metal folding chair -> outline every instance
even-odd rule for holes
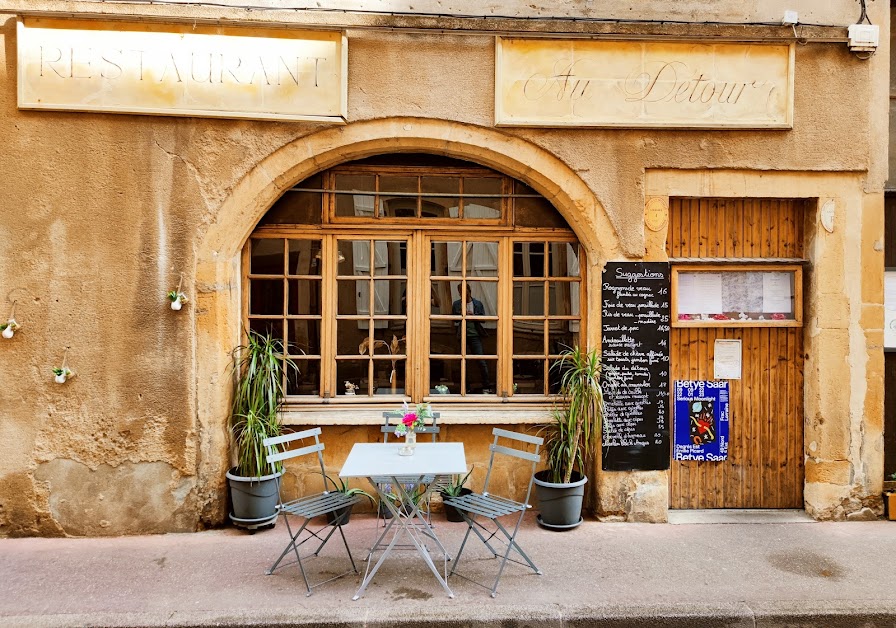
[[[446,479],[433,476],[424,476],[424,485],[429,488],[419,497],[425,501],[425,508],[420,509],[425,516],[427,521],[431,523],[431,514],[430,501],[431,493],[444,483]],[[390,436],[394,436],[394,429],[401,421],[403,413],[396,411],[383,412],[384,423],[381,427],[384,443],[388,443]],[[441,429],[436,425],[441,413],[432,411],[432,418],[427,420],[428,424],[416,430],[418,435],[425,434],[431,435],[432,442],[436,442]],[[418,487],[410,485],[415,484],[420,480],[417,476],[402,478],[397,478],[411,494],[416,494]],[[375,477],[371,479],[381,487],[392,484],[392,478],[384,477]],[[378,510],[378,525],[381,520],[385,526],[385,516],[388,510],[379,505]]]
[[[263,444],[267,451],[266,461],[275,471],[283,461],[317,453],[323,485],[323,492],[284,502],[282,492],[282,475],[278,480],[279,503],[278,508],[286,524],[291,540],[266,574],[271,575],[279,566],[286,566],[297,563],[306,586],[306,596],[311,594],[313,588],[349,574],[358,572],[341,527],[350,514],[350,507],[363,500],[360,495],[349,496],[337,491],[329,491],[322,453],[324,445],[319,439],[321,428],[313,428],[291,434],[264,439]],[[316,538],[320,543],[316,550],[305,558],[318,555],[337,529],[338,530],[351,563],[352,569],[312,585],[307,578],[299,548],[306,542]],[[307,527],[313,518],[329,514],[327,525],[315,531]],[[293,534],[289,515],[302,519],[300,527]],[[291,551],[295,553],[296,561],[280,565],[281,561]],[[304,440],[312,438],[315,444],[290,448]],[[302,532],[307,532],[307,536],[299,541]],[[320,535],[329,528],[325,537]]]
[[[543,574],[517,543],[516,537],[526,511],[531,507],[529,501],[536,465],[540,459],[539,449],[543,443],[542,438],[496,428],[493,429],[494,441],[490,446],[491,454],[483,492],[445,499],[445,504],[453,506],[461,513],[469,527],[456,556],[449,576],[454,575],[460,562],[463,551],[471,531],[475,533],[493,555],[501,560],[496,579],[490,589],[491,597],[495,597],[501,576],[508,561],[530,567],[538,576]],[[531,465],[528,485],[524,501],[520,502],[489,493],[488,489],[496,455],[504,455],[529,461]],[[499,518],[512,515],[518,515],[512,532],[502,525]],[[490,542],[500,533],[504,536],[496,539],[507,547],[502,554],[495,550]],[[493,530],[475,519],[479,517],[490,521],[496,526]],[[512,549],[524,559],[524,563],[509,557]],[[510,447],[497,444],[501,438],[514,441]],[[457,573],[459,577],[489,589],[489,587]],[[526,444],[534,445],[534,452],[525,451]]]

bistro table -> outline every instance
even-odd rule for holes
[[[368,558],[365,576],[353,600],[359,599],[386,558],[394,548],[399,537],[407,535],[422,558],[450,598],[455,597],[447,583],[447,552],[420,512],[405,484],[428,487],[435,477],[467,473],[463,443],[419,443],[413,456],[403,456],[398,453],[404,443],[358,443],[354,445],[339,474],[341,478],[367,478],[375,489],[381,501],[392,513],[392,517],[386,529],[373,545],[373,549],[377,548],[385,535],[395,527],[391,540],[371,570],[372,556]],[[443,556],[443,573],[436,567],[425,544],[426,537],[436,543]],[[373,479],[389,477],[398,497],[399,505],[395,504],[384,488]],[[415,478],[410,484],[408,478]]]

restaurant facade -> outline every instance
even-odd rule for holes
[[[0,443],[0,536],[113,535],[197,530],[226,523],[232,352],[252,329],[284,340],[290,367],[282,422],[290,429],[321,425],[328,467],[337,470],[354,443],[379,441],[382,412],[425,401],[440,413],[441,439],[463,442],[474,483],[484,476],[493,426],[536,433],[556,405],[558,362],[566,346],[596,346],[624,381],[610,396],[602,443],[587,483],[590,508],[601,520],[663,522],[674,509],[802,509],[820,521],[879,517],[884,469],[884,189],[888,165],[889,8],[878,3],[794,1],[784,24],[778,4],[640,2],[635,11],[597,0],[539,4],[509,2],[485,16],[474,2],[416,2],[399,8],[342,3],[327,10],[265,2],[228,4],[0,0],[2,167],[0,194],[0,311],[16,324],[0,342]],[[500,468],[497,481],[512,491],[527,485],[514,468]],[[293,492],[320,480],[310,472],[287,477]],[[186,297],[172,309],[168,292]]]

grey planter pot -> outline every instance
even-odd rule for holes
[[[349,505],[332,512],[327,513],[326,517],[329,524],[335,524],[337,520],[341,518],[341,525],[346,525],[350,521],[353,505]]]
[[[581,524],[583,520],[581,513],[584,496],[584,487],[588,478],[574,472],[571,483],[555,483],[549,481],[550,475],[550,470],[536,472],[534,480],[540,515],[536,518],[539,525],[547,529],[556,530],[566,530],[574,528]]]
[[[445,504],[444,509],[447,521],[452,522],[463,522],[464,518],[460,511],[452,505]],[[472,493],[471,489],[465,487],[461,488],[459,497]],[[443,501],[451,497],[442,491],[441,496]]]
[[[235,525],[253,530],[263,526],[275,524],[278,513],[277,508],[279,498],[279,482],[282,472],[260,477],[253,478],[236,475],[233,468],[226,473],[230,489],[233,512],[229,516]]]

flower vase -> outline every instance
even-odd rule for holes
[[[409,456],[414,455],[414,451],[416,446],[416,432],[409,430],[405,435],[405,443],[399,450],[399,455],[405,456]]]

